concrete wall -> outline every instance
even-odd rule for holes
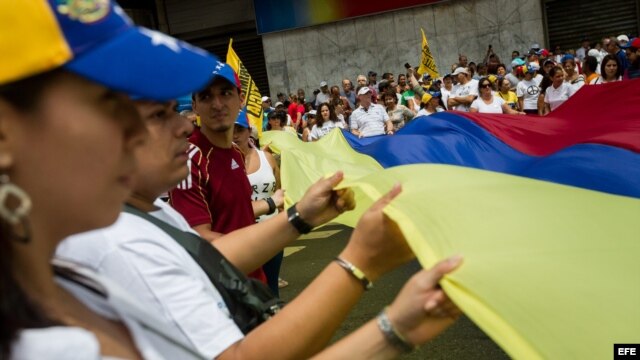
[[[377,71],[379,81],[383,72],[391,72],[396,75],[404,71],[403,64],[407,62],[415,65],[419,63],[421,40],[420,27],[425,30],[431,50],[441,74],[449,72],[452,63],[457,62],[458,53],[466,54],[470,61],[482,61],[488,45],[492,45],[498,56],[505,61],[509,60],[512,50],[526,51],[532,43],[537,42],[544,46],[543,15],[540,0],[452,0],[439,4],[419,7],[313,27],[263,35],[263,43],[271,97],[282,91],[291,92],[301,87],[308,93],[318,88],[321,81],[339,85],[343,78],[350,78],[355,83],[356,76],[371,70]]]

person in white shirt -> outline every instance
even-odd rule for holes
[[[495,96],[492,92],[493,86],[489,79],[484,77],[479,80],[479,90],[480,96],[470,105],[470,112],[505,114],[526,114],[523,112],[519,112],[510,108],[502,98]]]
[[[351,132],[359,137],[368,137],[382,135],[393,135],[393,125],[385,109],[382,105],[372,104],[371,95],[371,89],[368,87],[361,87],[357,93],[361,105],[351,114],[350,123]]]
[[[207,276],[191,256],[169,234],[152,222],[132,213],[122,213],[114,226],[70,237],[57,249],[57,256],[87,265],[124,286],[128,292],[136,297],[141,306],[157,314],[179,331],[178,339],[186,341],[204,357],[210,359],[259,359],[308,358],[321,351],[365,289],[364,285],[336,262],[331,263],[308,288],[273,317],[245,335],[230,317],[229,308]],[[166,204],[156,199],[158,195],[182,180],[188,173],[184,151],[193,125],[170,110],[176,105],[173,101],[164,103],[138,101],[135,106],[147,125],[149,137],[138,154],[140,169],[133,194],[127,201],[129,205],[185,232],[193,233],[185,219]],[[353,208],[353,192],[348,189],[333,191],[344,175],[338,173],[315,183],[293,208],[294,213],[284,212],[264,221],[214,239],[215,246],[223,256],[245,274],[251,272],[298,237],[302,229],[291,220],[292,215],[312,228],[331,220],[344,211]],[[411,256],[402,236],[395,228],[386,226],[381,209],[401,191],[396,188],[368,211],[353,232],[351,240],[339,257],[358,267],[370,279],[375,279]],[[326,351],[342,353],[342,357],[371,350],[356,347],[349,341]],[[287,346],[275,346],[282,338],[282,334],[296,334],[287,341]],[[375,340],[370,346],[387,347],[381,334],[381,341]],[[415,306],[424,307],[424,300],[414,299]],[[427,293],[411,291],[418,297],[430,297]],[[410,330],[420,322],[419,318],[411,321]],[[212,102],[222,107],[224,100],[216,99]],[[300,314],[312,314],[300,322]],[[396,306],[393,310],[409,316]],[[212,246],[200,238],[203,246]],[[455,262],[443,271],[455,268]],[[434,334],[441,330],[436,326]]]
[[[573,92],[577,92],[585,83],[585,77],[581,74],[578,73],[575,61],[575,56],[568,54],[562,58],[562,66],[566,75],[564,81],[568,83],[573,89]]]
[[[457,78],[458,84],[454,86],[448,99],[447,105],[447,109],[468,112],[470,104],[474,101],[478,94],[477,84],[476,81],[471,81],[469,71],[465,68],[459,67],[455,69],[452,75]]]
[[[624,71],[620,65],[619,61],[617,56],[608,54],[603,59],[600,66],[600,73],[601,75],[591,81],[590,84],[601,84],[605,83],[618,81],[622,80],[622,76]]]
[[[563,68],[559,66],[554,66],[551,70],[549,74],[552,80],[552,85],[546,89],[544,101],[545,105],[545,110],[544,115],[548,114],[556,109],[572,96],[575,92],[574,88],[564,80],[564,73]]]
[[[329,134],[333,129],[337,128],[344,129],[345,127],[344,123],[339,120],[335,112],[334,107],[327,103],[322,103],[318,108],[317,112],[320,114],[317,117],[316,122],[313,126],[310,133],[310,141],[316,141],[325,136]]]
[[[516,88],[516,93],[518,100],[519,108],[523,109],[524,113],[536,115],[538,114],[537,103],[538,95],[540,91],[539,85],[540,83],[535,79],[539,66],[535,63],[529,63],[526,70],[523,80],[519,82]]]

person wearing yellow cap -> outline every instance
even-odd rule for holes
[[[170,358],[195,359],[200,357],[188,344],[178,340],[175,330],[143,309],[117,286],[81,267],[61,261],[50,262],[56,246],[65,236],[109,225],[115,220],[132,188],[137,167],[134,154],[146,138],[146,130],[130,97],[164,102],[200,88],[210,80],[204,75],[214,67],[215,57],[160,33],[136,27],[117,4],[109,1],[0,1],[0,48],[3,54],[20,54],[0,57],[0,261],[0,299],[3,304],[0,311],[0,357],[61,359],[68,358]]]

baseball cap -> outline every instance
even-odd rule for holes
[[[535,53],[539,56],[545,58],[549,56],[549,51],[546,49],[541,49]]]
[[[368,86],[365,86],[361,87],[357,94],[360,95],[364,95],[371,92],[371,91]]]
[[[540,69],[540,67],[538,63],[534,62],[530,62],[527,66],[528,72],[534,73],[533,72],[541,70]]]
[[[274,107],[283,106],[285,105],[281,102],[279,101],[275,103]]]
[[[221,78],[227,81],[236,87],[236,88],[241,89],[241,83],[239,78],[237,74],[229,64],[224,63],[220,61],[216,61],[216,64],[213,71],[211,73],[212,78],[209,82],[215,81],[216,78]]]
[[[531,45],[530,49],[533,50],[537,51],[542,47],[537,43],[535,43]]]
[[[511,63],[512,67],[516,67],[525,65],[525,61],[521,58],[515,58]]]
[[[241,110],[238,115],[235,122],[235,125],[238,125],[244,128],[248,128],[250,127],[246,109],[246,106],[241,109]]]
[[[265,102],[270,101],[270,98],[267,96],[263,96],[261,100],[263,101],[261,102]]]
[[[459,67],[455,69],[452,75],[455,76],[456,76],[461,73],[465,73],[465,74],[469,75],[469,71],[465,68],[463,67]]]
[[[624,49],[625,49],[633,47],[633,48],[640,49],[640,38],[636,37],[637,38],[633,38],[624,46],[619,46]]]
[[[308,114],[309,115],[316,116],[317,112],[315,109],[313,109],[309,111]]]
[[[425,103],[429,102],[432,98],[433,96],[431,94],[427,93],[424,93],[421,99],[421,103]]]
[[[626,45],[629,41],[630,40],[628,36],[623,34],[617,37],[617,42],[618,40],[619,45]]]
[[[320,87],[325,87],[327,86],[327,82],[325,81],[321,81],[320,83]]]
[[[173,99],[204,87],[210,79],[209,75],[215,66],[217,58],[203,50],[161,33],[134,25],[124,12],[113,0],[92,1],[89,6],[83,2],[64,0],[32,0],[28,1],[0,1],[0,22],[8,31],[0,31],[0,48],[7,54],[15,54],[20,57],[0,56],[0,84],[19,80],[60,67],[112,89],[124,92],[138,98],[163,101]]]
[[[587,56],[589,56],[598,57],[600,54],[599,50],[595,49],[590,49],[587,54]]]
[[[561,63],[563,63],[570,60],[574,60],[576,58],[573,55],[569,54],[565,54],[561,59]]]

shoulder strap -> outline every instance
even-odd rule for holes
[[[168,224],[155,217],[128,204],[125,204],[124,211],[142,218],[156,225],[182,246],[204,271],[211,282],[221,294],[230,311],[233,313],[235,304],[224,289],[219,286],[219,279],[218,275],[223,270],[220,265],[221,261],[224,257],[216,248],[197,235],[183,231]]]
[[[198,235],[178,229],[147,213],[126,204],[123,211],[142,218],[156,225],[182,246],[204,271],[211,282],[221,295],[232,316],[243,332],[247,333],[251,329],[277,312],[283,306],[283,302],[272,294],[266,286],[258,281],[250,279],[232,264],[213,246]],[[256,314],[260,319],[254,319],[252,314]]]

